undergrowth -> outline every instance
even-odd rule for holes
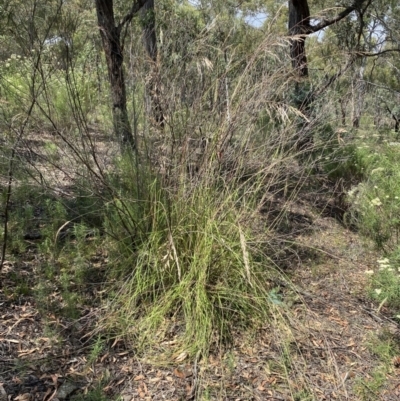
[[[360,233],[372,239],[382,256],[376,263],[376,268],[368,272],[371,276],[369,292],[372,298],[376,299],[379,304],[379,309],[386,305],[392,308],[394,317],[400,314],[400,262],[399,258],[400,244],[399,232],[400,234],[400,206],[399,165],[400,146],[391,132],[386,132],[377,138],[373,136],[368,139],[360,138],[357,150],[358,158],[362,160],[365,179],[348,191],[348,199],[351,204],[349,218],[356,222],[357,227]]]

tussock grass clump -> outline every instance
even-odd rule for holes
[[[283,45],[267,37],[246,63],[243,73],[234,75],[238,64],[231,64],[220,52],[209,54],[212,32],[198,44],[197,52],[207,51],[206,66],[198,65],[208,80],[192,79],[189,89],[181,79],[182,70],[189,76],[190,62],[184,68],[163,70],[161,79],[165,79],[162,100],[168,124],[161,135],[154,127],[140,135],[135,155],[120,161],[108,187],[113,188],[113,199],[106,205],[105,230],[108,235],[110,273],[116,283],[99,330],[106,328],[116,336],[124,335],[136,349],[157,356],[176,353],[194,356],[199,352],[205,355],[212,349],[227,343],[237,332],[262,325],[270,318],[279,298],[273,291],[270,278],[278,273],[265,251],[268,233],[261,242],[258,230],[268,231],[268,224],[260,224],[262,206],[277,196],[294,198],[304,181],[303,168],[296,159],[297,119],[303,115],[287,102],[284,95],[290,76],[285,72],[284,65],[269,50]],[[179,94],[191,89],[190,95],[176,97],[176,87],[181,87]],[[142,120],[139,112],[138,128]],[[217,71],[223,71],[222,79]]]
[[[218,190],[209,179],[203,179],[190,191],[184,186],[174,194],[154,194],[151,207],[152,215],[152,226],[147,239],[141,243],[131,256],[122,262],[123,271],[127,273],[127,267],[123,265],[128,260],[133,262],[111,306],[106,323],[109,327],[118,327],[129,337],[134,338],[136,348],[142,349],[166,342],[176,344],[176,348],[192,355],[199,351],[207,353],[212,345],[220,344],[228,340],[235,330],[265,321],[268,317],[268,304],[269,284],[268,262],[251,243],[248,217],[249,213],[244,206],[237,206],[245,203],[238,190],[222,187]],[[153,191],[166,191],[152,186]]]

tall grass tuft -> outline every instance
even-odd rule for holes
[[[139,146],[133,158],[125,155],[113,173],[108,187],[113,189],[113,200],[107,204],[105,225],[108,238],[110,273],[116,283],[108,300],[100,330],[105,328],[116,336],[124,335],[137,350],[152,354],[203,355],[226,344],[239,331],[260,326],[270,319],[273,309],[284,306],[277,299],[272,278],[279,274],[266,251],[268,239],[280,212],[276,213],[272,223],[262,222],[260,211],[265,203],[273,201],[276,195],[293,199],[303,184],[304,170],[296,158],[294,144],[297,139],[296,122],[303,115],[286,102],[284,89],[290,80],[283,63],[272,51],[283,45],[267,37],[246,63],[242,73],[236,76],[237,65],[231,63],[218,52],[209,54],[208,41],[214,40],[212,32],[198,44],[198,51],[208,53],[206,65],[198,66],[208,79],[193,78],[187,97],[178,96],[170,84],[182,85],[182,92],[189,90],[181,76],[183,70],[166,68],[160,78],[165,84],[162,98],[167,124],[162,134],[140,123],[149,117],[137,113]],[[192,62],[188,59],[186,67],[190,72]],[[219,68],[224,72],[222,79],[218,72]]]
[[[235,189],[228,185],[223,185],[206,175],[194,186],[188,183],[172,193],[156,185],[149,185],[148,218],[151,222],[146,239],[130,249],[120,241],[116,244],[118,251],[119,269],[125,276],[111,304],[106,323],[110,328],[116,325],[129,337],[133,339],[136,347],[141,350],[157,344],[174,341],[177,347],[192,355],[200,351],[206,354],[213,345],[219,345],[229,339],[236,329],[243,328],[256,322],[260,323],[268,319],[269,270],[270,264],[265,257],[259,257],[260,253],[251,242],[251,233],[249,221],[250,211],[246,205],[246,195],[241,195],[240,188]],[[121,252],[127,256],[121,258]]]

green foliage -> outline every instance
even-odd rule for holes
[[[4,120],[8,122],[24,114],[30,107],[31,103],[35,100],[39,106],[33,109],[32,113],[37,125],[42,131],[44,127],[50,130],[54,130],[54,125],[60,130],[72,127],[77,116],[74,112],[78,107],[82,116],[88,116],[96,108],[94,104],[100,100],[96,91],[96,80],[95,71],[88,71],[82,67],[62,69],[49,63],[45,64],[34,54],[30,57],[22,57],[13,53],[10,58],[0,64],[1,77],[0,82],[0,92],[2,96],[0,107]],[[40,69],[33,77],[31,74],[31,70]]]
[[[87,361],[88,365],[90,365],[96,361],[103,351],[104,349],[104,339],[103,341],[99,335],[98,337],[94,343],[91,348],[91,351]]]
[[[101,383],[96,385],[93,389],[89,390],[87,393],[74,395],[70,398],[71,400],[72,401],[110,401],[109,395],[108,397],[103,390],[103,386]]]
[[[392,369],[392,360],[394,356],[398,354],[399,348],[392,336],[389,333],[380,337],[372,337],[369,342],[369,348],[371,352],[379,361],[380,365],[376,367],[368,377],[356,379],[355,389],[362,401],[372,401],[378,399],[381,390],[387,381],[387,377]]]
[[[372,276],[370,282],[370,296],[380,304],[380,308],[385,305],[391,307],[394,312],[399,314],[398,319],[400,316],[400,270],[399,250],[397,249],[392,255],[391,259],[385,258],[378,260],[378,269]]]
[[[307,390],[303,390],[296,392],[293,396],[294,401],[311,401],[315,400],[315,399],[312,393],[311,393]]]
[[[367,150],[368,154],[363,156],[363,160],[368,162],[365,168],[364,167],[367,180],[352,189],[349,193],[349,199],[353,204],[353,211],[355,211],[360,229],[364,234],[372,238],[376,244],[378,248],[388,251],[393,250],[399,244],[399,236],[400,222],[399,217],[400,213],[399,158],[399,152],[398,147],[388,144],[379,146],[366,145],[361,149],[363,153]]]
[[[14,139],[21,133],[23,141],[41,137],[38,160],[29,160],[17,153],[24,169],[17,165],[10,214],[10,242],[7,251],[21,257],[27,249],[26,233],[39,231],[41,238],[29,243],[40,259],[33,293],[41,311],[76,320],[85,306],[95,303],[93,285],[103,285],[104,316],[98,327],[117,337],[125,336],[137,350],[153,353],[175,352],[183,358],[203,354],[229,342],[238,332],[258,327],[273,317],[273,324],[288,327],[281,317],[292,296],[270,278],[278,274],[265,248],[280,262],[275,244],[283,244],[294,223],[284,210],[286,201],[294,203],[305,176],[318,165],[327,179],[354,184],[347,197],[352,204],[350,217],[359,224],[360,231],[373,239],[378,247],[390,253],[390,268],[382,269],[371,278],[371,295],[381,304],[399,308],[398,248],[400,181],[397,148],[382,144],[383,135],[372,144],[353,141],[351,129],[342,141],[335,128],[342,110],[341,123],[357,104],[356,76],[351,64],[341,69],[344,58],[340,48],[353,49],[357,23],[349,19],[328,29],[324,38],[309,38],[310,79],[296,82],[291,73],[287,42],[275,33],[286,34],[287,1],[205,2],[201,8],[187,3],[168,0],[156,4],[158,62],[150,63],[141,46],[143,20],[138,19],[120,30],[125,42],[126,79],[131,121],[139,144],[135,150],[117,158],[112,154],[115,143],[101,138],[112,129],[110,99],[105,63],[101,54],[94,9],[79,1],[38,3],[37,18],[25,7],[19,16],[13,11],[10,16],[11,29],[4,29],[0,41],[12,44],[16,51],[1,50],[0,73],[0,126],[4,131],[0,174],[6,178],[11,149],[24,147]],[[390,68],[371,57],[365,63],[370,80],[396,89],[397,61]],[[148,116],[148,101],[153,92],[145,85],[153,80],[167,119],[163,132]],[[306,161],[293,157],[293,144],[299,132],[312,135],[315,148]],[[277,369],[279,376],[288,378],[296,372],[290,343],[282,347]],[[264,29],[250,28],[244,21],[245,14],[261,8],[269,10]],[[372,123],[377,114],[374,104],[385,104],[364,88],[369,105],[360,124]],[[301,383],[292,390],[293,400],[312,400],[312,389]],[[31,295],[30,284],[16,274],[12,278],[16,284],[15,296]],[[54,197],[46,186],[58,186],[56,171],[61,171],[68,191]],[[90,349],[88,363],[94,363],[105,347],[100,335]],[[75,400],[106,400],[100,386]],[[379,390],[385,375],[378,369],[371,382],[361,383]],[[13,31],[19,22],[23,28],[32,27],[32,37],[23,38],[21,31]],[[129,7],[127,2],[114,2],[120,18]],[[103,266],[107,265],[107,273],[92,258],[100,252]],[[378,92],[389,98],[388,103],[397,104],[396,95]],[[206,144],[204,148],[190,149],[199,138]],[[305,116],[295,109],[307,104]],[[270,202],[272,207],[263,214],[259,211]],[[44,185],[33,186],[34,177]],[[336,104],[347,96],[349,103]],[[226,364],[234,371],[234,360]]]
[[[270,262],[264,257],[253,258],[258,251],[250,246],[249,232],[241,225],[246,209],[237,209],[237,205],[243,202],[238,191],[232,188],[218,189],[206,178],[189,191],[184,185],[175,195],[167,192],[153,183],[148,189],[146,201],[141,201],[147,211],[146,220],[151,223],[144,237],[129,247],[129,243],[120,236],[116,244],[118,251],[114,257],[118,256],[113,263],[113,275],[117,268],[127,276],[118,292],[108,319],[108,324],[135,338],[134,345],[141,349],[164,341],[170,330],[177,330],[178,336],[177,346],[193,356],[199,351],[207,353],[212,344],[220,344],[229,339],[233,331],[268,319],[270,294],[268,286],[269,272],[266,267]],[[130,194],[125,192],[118,202],[112,205],[119,213],[124,212],[124,224],[132,231],[138,226],[137,209]],[[277,305],[278,296],[273,294],[271,300]],[[134,178],[127,175],[128,183],[133,182]],[[130,216],[134,221],[127,221]]]
[[[359,183],[365,176],[368,165],[371,162],[368,159],[369,154],[364,148],[352,143],[344,146],[337,146],[337,137],[331,138],[327,140],[326,144],[320,148],[322,150],[320,158],[323,169],[329,178],[336,181],[340,179],[344,179],[346,183]]]
[[[372,239],[379,250],[383,251],[386,257],[377,261],[378,267],[376,271],[371,271],[370,290],[370,296],[377,301],[381,309],[384,305],[391,307],[395,315],[400,312],[400,283],[399,272],[400,260],[399,256],[400,202],[399,147],[397,143],[387,140],[383,143],[377,143],[375,138],[371,139],[355,150],[359,159],[358,166],[363,166],[362,170],[365,180],[353,187],[348,193],[348,201],[352,204],[348,219],[355,221],[361,233]]]
[[[376,400],[379,395],[381,389],[386,382],[386,378],[385,371],[380,368],[376,368],[372,373],[369,378],[359,379],[356,381],[355,388],[356,393],[357,393],[362,401],[372,401]]]

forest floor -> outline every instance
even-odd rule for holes
[[[275,252],[293,287],[286,282],[277,283],[277,303],[270,320],[259,330],[234,336],[231,346],[211,353],[208,357],[191,360],[183,353],[170,360],[150,358],[136,354],[122,339],[108,340],[106,336],[92,335],[101,316],[102,282],[94,283],[90,290],[94,302],[84,306],[76,305],[80,317],[76,319],[64,317],[55,309],[51,312],[43,308],[42,302],[63,303],[62,289],[56,287],[44,300],[37,296],[37,276],[44,261],[35,247],[13,259],[6,260],[0,276],[0,401],[115,400],[267,400],[292,401],[325,400],[394,401],[400,399],[400,325],[393,320],[385,306],[373,303],[367,295],[369,272],[377,268],[377,261],[380,257],[366,241],[335,219],[317,209],[310,200],[302,199],[286,211],[285,243],[293,246]],[[89,262],[102,278],[107,268],[106,255],[101,251]],[[62,186],[69,176],[56,177]]]
[[[262,330],[245,337],[238,335],[229,349],[210,355],[207,360],[186,361],[183,355],[168,363],[146,361],[125,347],[122,341],[97,346],[89,336],[100,312],[93,308],[81,311],[83,317],[76,321],[40,313],[38,302],[30,293],[16,297],[11,294],[22,293],[14,287],[16,275],[24,277],[26,282],[34,282],[35,268],[41,259],[33,254],[19,262],[7,262],[0,278],[4,286],[0,291],[0,401],[67,400],[75,394],[90,391],[85,399],[98,400],[114,399],[117,394],[125,401],[138,400],[331,400],[377,400],[394,401],[400,399],[400,358],[388,358],[385,347],[389,344],[400,341],[400,326],[388,317],[384,306],[378,312],[378,306],[367,300],[365,290],[368,278],[366,271],[376,269],[378,255],[354,232],[348,230],[331,217],[316,216],[311,219],[309,227],[298,235],[296,241],[302,247],[315,250],[311,259],[298,257],[296,268],[292,268],[291,277],[298,289],[296,298],[286,303],[289,332],[277,331],[276,322],[267,322]],[[56,289],[51,297],[60,297]]]

